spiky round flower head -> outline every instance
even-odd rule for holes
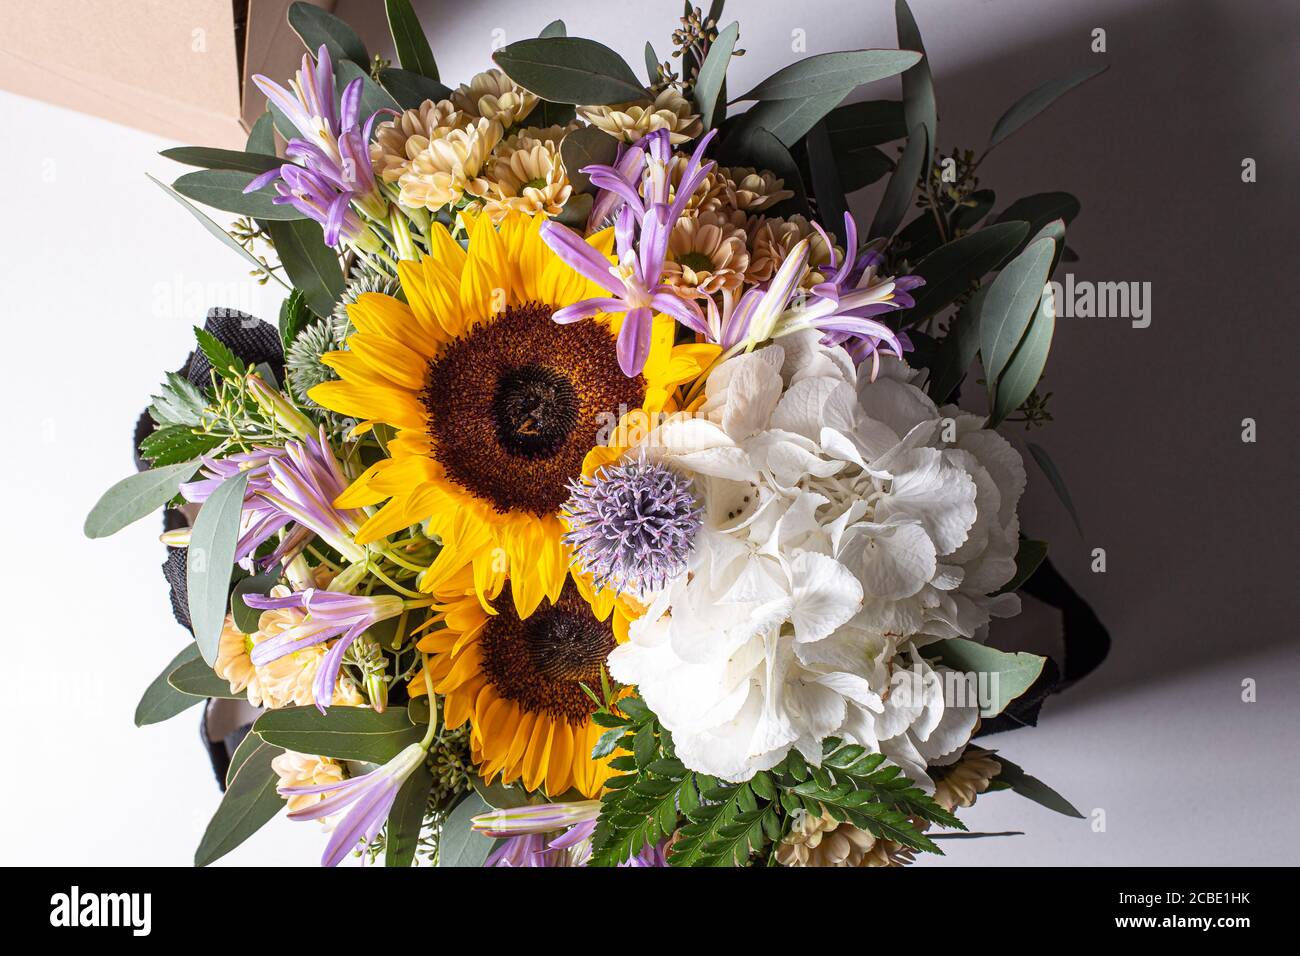
[[[321,363],[321,357],[328,352],[346,349],[346,339],[353,331],[347,310],[363,294],[371,292],[394,296],[398,288],[397,280],[366,272],[350,280],[330,316],[304,327],[295,338],[286,352],[287,379],[294,398],[306,408],[315,408],[317,404],[308,397],[307,392],[316,385],[339,378],[334,370]]]
[[[644,594],[662,589],[672,579],[685,570],[695,536],[702,525],[701,511],[694,494],[691,480],[671,468],[644,458],[598,469],[592,478],[570,481],[571,496],[563,511],[570,529],[564,538],[573,550],[573,562],[592,575],[595,587]]]

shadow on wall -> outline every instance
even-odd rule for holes
[[[1028,536],[1050,540],[1056,566],[1094,606],[1112,632],[1112,655],[1099,673],[1047,706],[1047,712],[1094,703],[1188,670],[1218,665],[1234,686],[1240,678],[1229,662],[1268,646],[1291,641],[1297,590],[1289,580],[1291,543],[1297,536],[1297,459],[1286,431],[1298,420],[1293,375],[1282,363],[1295,355],[1293,287],[1300,194],[1288,180],[1298,159],[1294,96],[1300,85],[1300,7],[1282,2],[1160,0],[1123,9],[1036,0],[957,4],[941,0],[912,0],[932,60],[939,106],[941,147],[981,150],[1003,109],[1046,79],[1105,57],[1112,69],[1066,97],[994,151],[981,170],[982,185],[999,192],[994,215],[1015,198],[1037,192],[1069,190],[1083,205],[1068,239],[1082,260],[1060,266],[1057,279],[1151,283],[1151,325],[1135,329],[1127,318],[1060,317],[1046,384],[1055,422],[1028,436],[1051,453],[1071,491],[1086,533],[1081,537],[1033,464],[1021,520]],[[604,4],[595,18],[590,2],[555,2],[543,8],[517,2],[483,2],[456,14],[447,2],[416,2],[450,83],[468,78],[453,67],[486,68],[491,23],[511,24],[513,40],[560,16],[574,33],[595,36],[622,51],[639,71],[641,45],[650,37],[663,57],[680,4]],[[892,4],[751,2],[729,5],[748,31],[749,54],[735,64],[743,79],[765,75],[789,60],[788,49],[769,41],[811,21],[835,23],[835,49],[893,45]],[[337,7],[374,49],[391,49],[380,8],[344,0]],[[855,195],[854,212],[869,221],[883,184]],[[855,98],[898,97],[896,79],[865,88]],[[1257,420],[1258,443],[1242,443],[1242,419]],[[1259,182],[1242,183],[1242,160],[1257,160]],[[1092,29],[1105,29],[1107,53],[1091,53]],[[1089,570],[1095,548],[1105,549],[1106,573]],[[966,387],[972,408],[982,389]]]

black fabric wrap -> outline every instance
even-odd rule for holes
[[[279,332],[275,326],[240,311],[217,307],[208,311],[203,328],[225,345],[241,360],[251,367],[266,363],[281,382],[284,376],[284,356]],[[162,569],[175,619],[192,637],[192,625],[188,606],[186,582],[186,549],[169,547]],[[234,752],[250,728],[244,726],[222,740],[211,740],[207,725],[207,706],[202,711],[200,727],[203,744],[208,753],[220,788],[225,790],[225,776]],[[212,367],[204,354],[197,349],[192,351],[178,373],[203,390],[209,387]],[[139,443],[157,428],[146,410],[137,421],[134,429],[132,450],[138,472],[149,467],[139,454]],[[177,509],[163,509],[163,524],[166,531],[183,529],[188,523],[184,515]]]

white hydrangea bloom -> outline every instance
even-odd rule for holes
[[[687,571],[659,594],[608,663],[615,678],[634,685],[674,737],[678,754],[689,767],[730,780],[742,780],[776,764],[794,747],[815,764],[824,738],[833,735],[885,753],[917,781],[928,785],[925,767],[956,760],[974,728],[978,710],[973,691],[953,706],[954,676],[926,663],[916,649],[939,638],[972,637],[990,618],[1019,612],[1015,595],[988,597],[1013,576],[1018,534],[1016,507],[1026,480],[1021,458],[1005,440],[953,406],[937,410],[902,362],[887,363],[875,382],[860,378],[844,350],[820,346],[817,332],[805,332],[723,363],[710,375],[699,414],[673,416],[652,432],[641,450],[693,477],[705,519]]]

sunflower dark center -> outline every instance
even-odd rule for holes
[[[529,710],[574,724],[586,723],[595,706],[581,686],[596,688],[600,685],[600,667],[616,643],[609,623],[597,620],[570,580],[555,605],[544,603],[523,622],[515,614],[508,584],[495,605],[499,613],[488,622],[480,639],[484,672],[501,696]]]
[[[498,512],[525,511],[541,516],[555,513],[568,497],[567,482],[581,473],[583,459],[597,442],[599,433],[623,413],[642,405],[646,383],[641,376],[627,378],[619,367],[614,339],[606,327],[590,320],[565,326],[552,321],[550,307],[533,303],[507,309],[495,318],[480,323],[430,362],[422,397],[433,452],[447,478],[472,494],[488,501]]]
[[[493,404],[499,441],[508,452],[527,458],[551,455],[564,444],[577,421],[579,404],[577,392],[573,384],[558,371],[541,365],[528,365],[504,373],[499,379]]]

